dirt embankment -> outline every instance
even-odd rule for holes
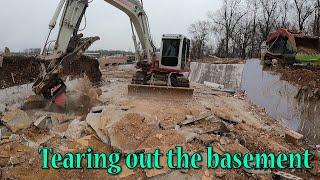
[[[40,72],[40,59],[32,56],[27,57],[25,56],[6,56],[3,60],[3,64],[0,70],[0,89],[23,84],[34,82]],[[81,56],[80,58],[75,60],[72,64],[68,65],[68,67],[65,67],[64,76],[70,75],[72,76],[76,76],[80,75],[84,73],[88,76],[91,81],[95,82],[100,81],[101,75],[99,68],[99,63],[95,59],[85,56]],[[48,63],[45,64],[48,65]]]
[[[302,86],[310,87],[311,89],[315,89],[320,88],[320,67],[312,66],[290,66],[292,67],[281,68],[279,67],[275,69],[275,71],[281,74],[281,79],[292,83],[295,84]]]
[[[194,62],[206,63],[213,64],[244,64],[244,60],[239,58],[226,58],[212,57],[209,57],[205,58],[193,60],[191,61]]]
[[[296,48],[298,48],[298,53],[307,54],[319,54],[319,51],[317,49],[305,47],[304,46],[300,46]]]
[[[5,88],[10,87],[15,85],[19,85],[27,83],[33,82],[37,76],[40,72],[40,61],[37,59],[33,57],[15,56],[7,56],[9,57],[4,57],[3,65],[1,69],[0,70],[0,88]]]

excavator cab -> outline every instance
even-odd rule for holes
[[[160,63],[160,68],[173,70],[180,71],[185,69],[189,58],[190,40],[184,36],[182,35],[178,35],[172,34],[174,35],[163,35],[161,49],[160,56],[161,54],[159,65]]]

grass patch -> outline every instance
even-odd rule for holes
[[[320,54],[300,54],[300,53],[295,56],[297,57],[295,57],[298,62],[305,63],[310,63],[319,65],[320,63]]]

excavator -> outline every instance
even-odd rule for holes
[[[144,10],[142,0],[103,0],[117,8],[129,16],[131,25],[132,36],[134,44],[135,50],[136,67],[137,71],[132,78],[132,82],[128,87],[129,94],[148,93],[153,94],[155,93],[175,95],[183,95],[192,96],[194,90],[190,88],[189,79],[185,76],[190,70],[188,66],[190,44],[190,40],[182,34],[165,34],[162,38],[160,50],[156,48],[152,40],[147,16]],[[84,0],[60,0],[52,19],[49,24],[49,32],[40,57],[45,61],[50,62],[48,66],[41,65],[42,71],[33,86],[33,90],[36,94],[41,95],[57,103],[63,101],[67,87],[60,76],[63,69],[77,57],[84,53],[94,42],[100,39],[98,36],[85,38],[79,31],[82,20],[85,16],[86,11],[92,1]],[[59,31],[53,50],[49,51],[48,45],[54,41],[49,41],[51,34],[57,23],[59,16],[61,16]],[[139,41],[137,42],[136,34],[138,35]],[[142,49],[140,47],[139,42],[140,42]]]

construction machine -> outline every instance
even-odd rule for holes
[[[280,28],[275,32],[270,35],[266,41],[262,43],[261,50],[261,58],[264,62],[265,65],[271,65],[273,59],[277,59],[281,65],[291,65],[295,63],[301,62],[305,62],[320,61],[320,38],[318,37],[305,35],[303,32],[296,30],[291,30]]]
[[[161,43],[160,52],[155,46],[152,40],[149,27],[148,18],[144,10],[142,0],[103,0],[117,8],[129,16],[131,25],[132,36],[135,49],[135,55],[137,72],[132,79],[132,84],[128,86],[129,94],[139,93],[141,89],[144,93],[149,86],[154,93],[159,92],[166,94],[187,94],[192,95],[194,90],[190,88],[188,77],[185,77],[185,73],[189,72],[188,63],[189,56],[190,40],[185,36],[178,34],[169,34],[163,35]],[[51,61],[48,67],[42,66],[42,72],[33,86],[33,90],[36,94],[40,94],[49,99],[61,101],[61,96],[65,96],[66,86],[61,79],[60,75],[64,67],[69,64],[78,56],[86,51],[89,46],[101,38],[95,37],[83,38],[83,34],[78,34],[80,25],[85,15],[86,9],[90,6],[88,0],[60,0],[57,8],[52,19],[49,24],[49,33],[42,52],[41,58],[46,61]],[[61,16],[59,32],[52,52],[49,53],[48,49],[49,39],[52,31],[55,27],[59,16]],[[136,36],[137,33],[142,49],[141,51]]]

